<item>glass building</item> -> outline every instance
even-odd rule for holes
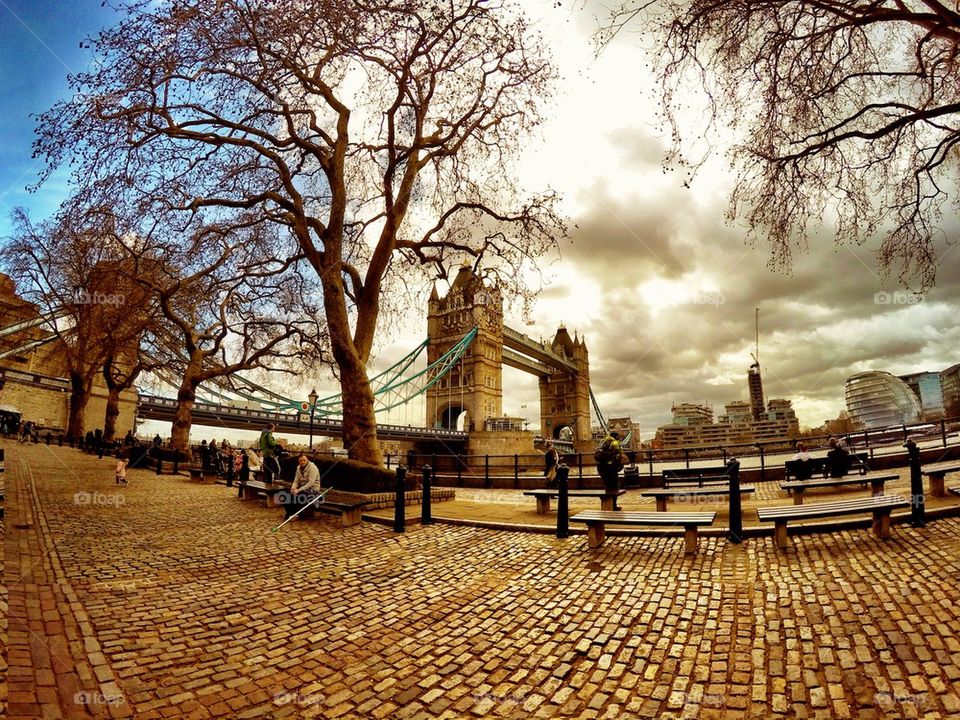
[[[857,427],[868,429],[917,422],[922,419],[921,405],[916,395],[904,381],[887,372],[879,371],[868,371],[855,374],[847,378],[845,385],[845,396],[848,413]]]

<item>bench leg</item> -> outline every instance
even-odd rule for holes
[[[775,530],[774,537],[776,546],[781,549],[787,549],[787,523],[785,522],[775,522]]]
[[[889,539],[891,526],[891,508],[875,511],[873,517],[873,533],[882,539]]]
[[[242,494],[242,498],[245,500],[258,499],[258,491],[245,485],[241,487]]]
[[[615,509],[616,499],[616,495],[605,495],[600,498],[601,505],[601,509],[607,511],[612,511]]]
[[[549,496],[536,496],[537,510],[536,510],[538,514],[547,514],[550,510],[550,500]]]
[[[945,473],[941,474],[931,474],[929,477],[930,493],[932,497],[945,497]]]
[[[884,495],[884,481],[871,481],[871,495],[873,496]]]
[[[280,501],[280,497],[284,495],[284,492],[279,493],[267,492],[267,507],[279,507],[285,504]]]
[[[667,498],[664,496],[656,496],[656,508],[657,512],[667,512]]]
[[[360,523],[362,519],[361,514],[361,508],[354,508],[354,509],[343,510],[341,517],[341,526],[346,528]]]
[[[602,523],[588,523],[587,528],[588,546],[591,548],[596,548],[601,546],[605,539],[605,525]]]
[[[696,554],[698,546],[698,530],[697,526],[685,526],[684,532],[685,548],[685,554],[692,555]]]
[[[794,505],[803,505],[803,501],[804,491],[801,489],[795,489],[793,492]]]

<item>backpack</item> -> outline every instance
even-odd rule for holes
[[[613,442],[611,438],[605,438],[598,447],[594,454],[594,458],[597,463],[612,463],[619,460],[620,454],[613,446]]]

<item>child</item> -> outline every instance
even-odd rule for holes
[[[116,484],[120,484],[127,485],[126,473],[126,469],[128,462],[128,458],[118,458],[116,465]]]

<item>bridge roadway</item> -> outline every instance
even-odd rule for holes
[[[193,421],[198,424],[241,429],[261,430],[269,421],[275,423],[278,432],[307,435],[310,431],[310,414],[291,414],[201,402],[196,402],[193,411]],[[442,440],[446,442],[466,442],[468,437],[466,432],[444,429],[384,424],[377,422],[377,435],[380,440]],[[140,418],[172,422],[176,410],[177,400],[141,394],[138,405],[138,414]],[[313,435],[339,437],[342,433],[342,422],[319,418],[313,418]]]

